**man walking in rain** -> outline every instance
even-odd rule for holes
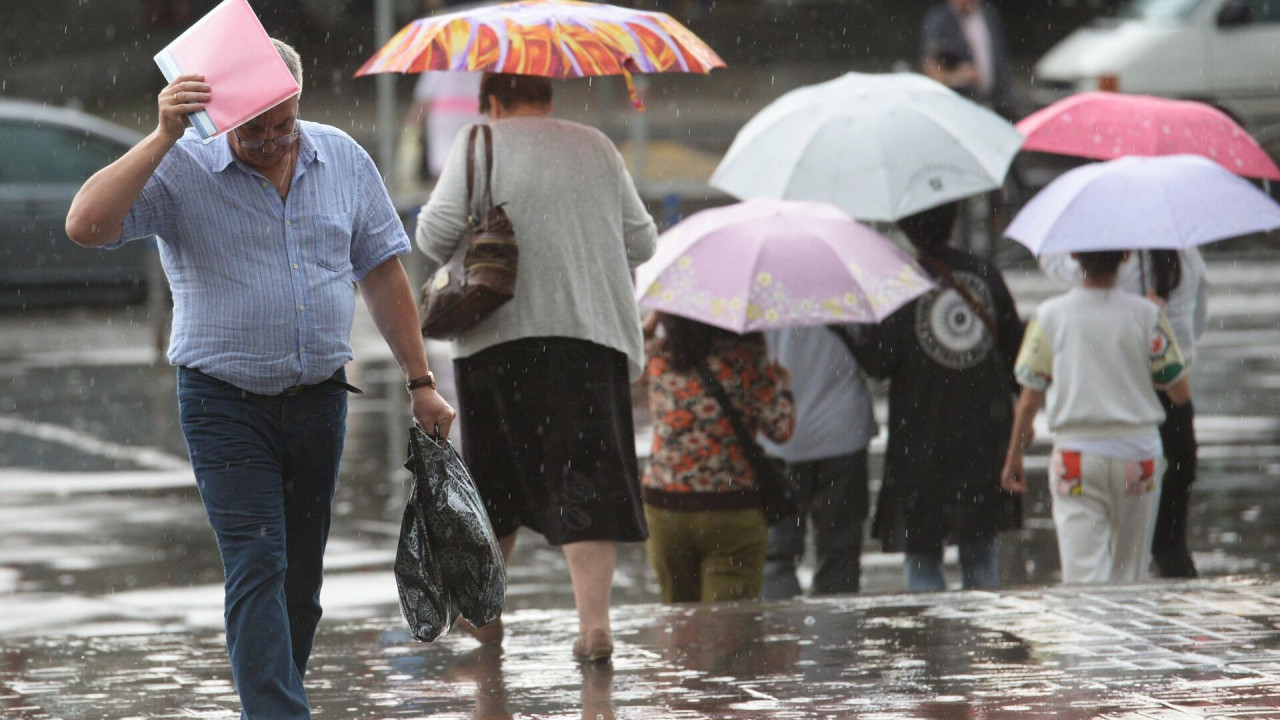
[[[397,255],[409,252],[409,243],[372,160],[350,137],[335,128],[300,120],[296,94],[208,145],[193,131],[183,133],[185,115],[201,110],[216,91],[199,75],[180,75],[158,94],[158,127],[130,151],[86,181],[71,204],[66,233],[81,246],[115,248],[135,238],[158,234],[162,259],[175,299],[170,361],[176,368],[180,418],[199,489],[224,562],[226,641],[244,719],[293,720],[311,718],[303,679],[320,615],[322,563],[345,432],[347,393],[359,391],[344,381],[354,309],[353,281],[360,289],[374,321],[405,374],[415,419],[424,427],[448,433],[456,413],[437,392],[425,358],[412,291]],[[299,55],[285,43],[272,41],[301,88],[302,73]]]
[[[926,75],[1007,117],[1012,117],[1012,68],[1006,45],[1002,20],[994,5],[979,0],[948,0],[935,6],[927,13],[923,22],[922,43],[923,68]]]

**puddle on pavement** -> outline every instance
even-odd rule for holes
[[[621,607],[615,613],[616,654],[612,666],[583,666],[568,657],[577,619],[567,610],[511,612],[505,648],[478,648],[471,640],[451,635],[432,645],[413,642],[398,617],[388,616],[324,627],[308,672],[309,696],[319,718],[640,718],[656,720],[859,717],[886,720],[973,718],[1191,718],[1174,708],[1198,708],[1216,716],[1276,716],[1280,711],[1273,623],[1280,619],[1280,586],[1255,582],[1220,582],[1121,588],[855,597],[793,603]],[[219,632],[35,639],[0,652],[0,707],[6,718],[232,717],[235,704]]]
[[[408,415],[396,370],[384,359],[351,368],[368,393],[353,400],[323,598],[326,614],[311,672],[313,702],[329,718],[461,717],[708,718],[886,718],[1188,717],[1224,707],[1279,718],[1275,588],[1233,583],[1220,592],[1156,590],[1127,595],[1027,590],[997,595],[879,596],[902,590],[900,559],[867,548],[862,597],[785,604],[687,608],[650,605],[657,597],[641,544],[621,547],[614,596],[619,654],[611,671],[579,667],[568,658],[575,627],[564,555],[532,535],[522,536],[510,575],[508,614],[512,631],[504,653],[476,652],[464,637],[424,646],[411,642],[398,613],[389,569],[408,477],[402,469]],[[221,574],[216,550],[191,481],[176,417],[172,370],[131,360],[83,362],[73,353],[0,366],[0,405],[0,718],[232,717],[233,700],[221,634]],[[1238,308],[1216,319],[1194,373],[1202,466],[1191,508],[1191,544],[1204,577],[1273,572],[1280,554],[1280,498],[1273,489],[1280,466],[1280,344],[1273,311],[1256,317],[1242,298]],[[1026,498],[1026,528],[1001,538],[1002,571],[1008,585],[1029,586],[1056,582],[1056,546],[1043,492]],[[1033,473],[1033,487],[1044,487],[1043,469]]]

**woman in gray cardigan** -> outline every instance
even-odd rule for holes
[[[653,255],[657,232],[613,143],[595,129],[551,117],[551,83],[546,78],[486,73],[481,83],[481,110],[489,117],[495,150],[490,189],[485,184],[483,136],[477,139],[475,158],[466,157],[468,127],[457,137],[437,185],[419,216],[416,241],[428,260],[429,273],[447,261],[457,244],[469,212],[481,217],[484,192],[491,190],[494,203],[504,203],[521,249],[515,297],[454,341],[454,357],[464,457],[475,479],[506,559],[514,548],[517,528],[528,527],[562,548],[568,561],[580,625],[574,657],[592,662],[610,659],[613,648],[608,613],[617,541],[644,541],[648,535],[641,502],[629,387],[643,368],[642,334],[630,271]],[[499,622],[471,631],[483,642],[501,642],[503,630]],[[466,207],[466,163],[478,169],[472,207]]]

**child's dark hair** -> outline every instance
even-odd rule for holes
[[[679,372],[688,372],[693,370],[705,360],[717,343],[736,340],[764,347],[764,337],[760,332],[741,335],[713,326],[689,319],[660,312],[659,319],[665,333],[665,340],[663,344],[663,352],[670,358],[673,369]]]
[[[479,108],[482,113],[487,113],[490,109],[489,99],[492,94],[505,110],[524,104],[544,106],[552,102],[552,85],[548,78],[537,76],[484,72],[481,81],[479,95]]]
[[[1180,259],[1178,252],[1174,250],[1158,250],[1149,250],[1152,269],[1152,288],[1157,296],[1167,301],[1172,291],[1180,285],[1182,274]]]
[[[1075,254],[1076,259],[1084,273],[1091,276],[1107,276],[1114,275],[1125,258],[1125,251],[1092,251],[1088,252],[1080,252]]]

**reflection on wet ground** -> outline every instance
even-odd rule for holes
[[[941,596],[873,595],[902,592],[901,556],[869,551],[864,556],[864,597],[782,604],[662,609],[640,544],[621,547],[615,586],[620,654],[611,673],[571,664],[572,600],[563,555],[534,536],[522,536],[510,577],[507,614],[513,633],[504,654],[476,653],[467,639],[447,638],[433,647],[412,644],[399,617],[390,569],[405,491],[404,453],[408,412],[395,365],[365,317],[357,323],[350,377],[368,392],[353,400],[323,597],[326,618],[312,670],[313,698],[325,717],[624,717],[1188,717],[1247,715],[1243,708],[1257,702],[1255,717],[1280,717],[1264,698],[1280,665],[1272,656],[1276,588],[1267,580],[1227,578],[1275,571],[1280,535],[1272,521],[1280,507],[1273,483],[1280,472],[1280,301],[1273,293],[1277,262],[1211,260],[1211,325],[1193,373],[1202,473],[1193,493],[1191,545],[1206,583],[1081,592],[1061,589]],[[175,420],[173,371],[156,359],[142,307],[0,314],[0,718],[226,717],[234,705],[221,637],[221,571]],[[1010,586],[1056,583],[1057,556],[1046,496],[1032,493],[1026,500],[1027,527],[1001,539],[1002,575]],[[1008,277],[1023,314],[1058,289],[1033,272],[1014,271]],[[433,344],[433,364],[447,393],[451,385],[446,351]],[[1042,425],[1032,486],[1042,490],[1047,432]],[[872,478],[878,477],[883,436],[872,445]]]
[[[671,606],[631,605],[616,610],[617,653],[611,666],[578,665],[568,657],[577,622],[569,610],[511,612],[505,649],[479,648],[471,640],[450,635],[431,646],[414,642],[396,615],[328,625],[322,632],[306,679],[317,718],[630,718],[688,720],[696,718],[875,718],[881,720],[929,718],[1227,718],[1280,716],[1280,658],[1274,624],[1280,620],[1280,584],[1238,579],[1124,587],[850,597],[785,603]],[[0,652],[0,713],[7,718],[231,718],[236,705],[218,632],[38,638]]]

